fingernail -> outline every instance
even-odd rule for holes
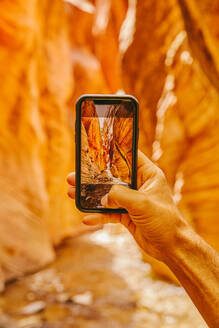
[[[101,199],[101,203],[103,206],[107,206],[108,202],[108,194],[107,194]]]

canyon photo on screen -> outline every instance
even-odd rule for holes
[[[117,105],[103,104],[105,105],[95,104],[92,100],[82,101],[82,114],[81,137],[81,203],[84,208],[101,208],[101,199],[105,194],[109,192],[113,184],[120,184],[128,187],[131,185],[132,163],[133,115],[132,104],[124,103]]]

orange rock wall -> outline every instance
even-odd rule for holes
[[[0,272],[1,286],[7,280],[35,270],[51,261],[55,256],[52,245],[59,242],[64,236],[72,234],[78,223],[72,204],[66,197],[66,176],[72,167],[73,157],[73,144],[68,122],[67,105],[73,91],[73,85],[70,46],[68,41],[66,20],[62,0],[46,1],[29,1],[18,0],[14,1],[1,1],[0,6],[0,78],[1,82],[0,97],[0,195],[1,202],[0,211]]]
[[[89,183],[88,177],[93,176],[97,176],[99,173],[100,175],[100,170],[99,166],[95,162],[91,160],[92,156],[92,153],[89,146],[88,137],[86,130],[84,127],[83,123],[81,129],[81,138],[82,142],[81,153],[81,162],[83,163],[81,167],[81,179],[82,183]]]
[[[217,20],[219,7],[207,1],[203,2],[182,0],[176,1],[169,0],[162,3],[157,1],[137,2],[135,32],[133,41],[123,57],[123,78],[126,91],[135,95],[140,100],[140,136],[139,145],[164,171],[173,190],[174,196],[183,214],[193,225],[196,230],[213,246],[219,251],[218,235],[219,227],[217,215],[219,208],[219,147],[218,76],[218,27]],[[166,275],[167,271],[161,264],[145,256],[147,260],[153,263],[158,272]]]
[[[83,132],[82,139],[82,148],[85,147],[87,151],[88,149],[90,159],[93,164],[98,167],[98,170],[101,171],[105,169],[106,165],[103,154],[103,146],[99,122],[96,111],[94,103],[91,101],[84,101],[82,104],[82,122],[86,132],[85,136]],[[88,143],[88,147],[87,149],[86,143]],[[84,140],[87,140],[84,145]],[[83,162],[83,157],[82,160]]]
[[[113,136],[110,147],[111,151],[111,169],[112,175],[119,178],[123,181],[130,184],[131,183],[132,161],[132,147],[133,125],[133,117],[128,117],[129,113],[124,106],[121,106],[117,112],[113,124]]]

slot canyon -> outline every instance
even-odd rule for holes
[[[134,95],[139,100],[139,148],[164,171],[176,202],[183,216],[210,245],[219,251],[219,225],[218,221],[219,195],[219,2],[207,0],[147,0],[41,0],[5,0],[0,2],[0,176],[0,328],[100,328],[127,328],[160,327],[164,328],[207,327],[200,315],[170,270],[163,264],[140,251],[132,238],[124,228],[118,225],[87,227],[80,222],[84,214],[76,209],[74,202],[67,197],[66,175],[75,169],[75,128],[75,102],[81,94],[106,94],[123,93]],[[130,180],[132,126],[123,123],[119,116],[112,121],[110,115],[101,129],[97,120],[91,120],[89,116],[97,117],[93,103],[86,103],[86,115],[83,119],[82,132],[83,144],[84,178],[88,173],[103,182],[121,178],[127,185]],[[125,118],[125,109],[121,106],[120,110]],[[110,161],[110,174],[106,172]]]

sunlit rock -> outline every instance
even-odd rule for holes
[[[132,147],[133,127],[133,123],[132,112],[129,111],[127,106],[121,105],[119,109],[116,112],[113,124],[113,136],[110,147],[110,157],[111,171],[114,176],[119,178],[123,181],[127,183],[131,183],[132,161]]]
[[[82,111],[81,116],[82,114],[82,123],[86,131],[86,136],[83,135],[83,139],[81,140],[85,140],[85,144],[81,146],[83,147],[87,147],[86,151],[86,153],[88,148],[89,150],[89,155],[91,162],[95,164],[93,165],[98,167],[99,171],[103,171],[106,167],[106,163],[104,162],[103,151],[103,145],[99,121],[93,101],[83,101],[81,111]],[[86,141],[87,138],[87,143]],[[89,176],[89,171],[88,174]]]
[[[204,238],[218,250],[219,172],[219,144],[218,49],[219,45],[218,30],[218,2],[209,0],[199,1],[195,0],[141,1],[131,1],[121,0],[87,1],[67,0],[65,6],[62,0],[37,2],[18,0],[0,2],[0,76],[1,80],[0,97],[0,197],[1,201],[0,212],[0,290],[5,281],[39,269],[54,258],[53,244],[58,244],[65,237],[77,231],[80,215],[66,195],[66,175],[74,168],[74,100],[83,93],[108,93],[123,90],[136,96],[140,104],[140,149],[148,155],[163,169],[172,188],[174,197],[183,215]],[[94,176],[99,175],[110,157],[109,144],[102,145],[95,140],[99,130],[97,123],[88,124],[82,132],[87,138],[81,153],[87,164],[83,173],[93,170]],[[132,136],[128,132],[124,143],[111,144],[114,154],[111,158],[112,172],[122,179],[130,173],[130,150],[128,143]],[[123,123],[117,119],[114,123],[114,133],[118,140],[130,129],[123,129]],[[158,272],[168,277],[166,269],[159,264]],[[90,147],[89,138],[95,146]],[[103,129],[107,135],[107,125]],[[153,266],[158,268],[154,259]]]
[[[12,2],[0,2],[0,77],[2,84],[0,91],[0,123],[1,127],[0,146],[0,197],[1,201],[0,212],[0,263],[2,282],[38,269],[54,259],[53,243],[58,243],[66,236],[72,234],[78,223],[72,204],[66,195],[66,175],[71,169],[73,161],[73,144],[69,129],[67,110],[67,104],[72,92],[71,56],[62,1],[57,0],[52,3],[46,1],[42,2],[17,0]]]
[[[92,153],[88,142],[88,136],[86,131],[84,127],[84,125],[82,125],[81,130],[81,137],[83,141],[81,149],[81,163],[83,163],[83,165],[81,165],[81,175],[82,183],[89,183],[92,178],[93,178],[93,182],[95,182],[95,177],[99,175],[101,173],[99,168],[94,161],[91,160]]]
[[[218,250],[219,249],[217,216],[219,200],[219,177],[218,173],[219,157],[219,118],[218,109],[219,99],[217,90],[218,86],[218,37],[216,20],[218,13],[218,5],[206,1],[202,2],[182,0],[178,2],[170,0],[163,3],[152,1],[146,3],[138,1],[137,6],[135,30],[133,41],[123,57],[123,79],[126,92],[134,94],[140,101],[140,139],[139,146],[145,152],[163,169],[173,190],[173,195],[183,215],[208,242]],[[168,273],[164,266],[146,256],[148,260],[158,272],[167,277]]]

